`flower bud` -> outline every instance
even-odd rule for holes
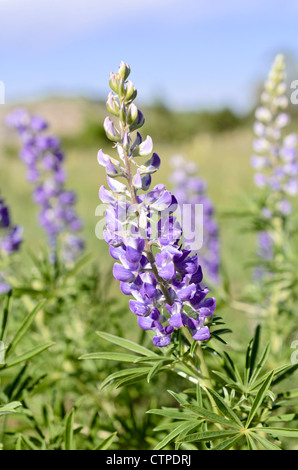
[[[137,119],[138,115],[138,108],[132,103],[129,107],[127,113],[127,120],[128,124],[131,124]]]
[[[119,90],[119,83],[117,79],[115,74],[111,72],[110,74],[109,83],[110,88],[117,94],[118,94]]]
[[[133,131],[143,126],[145,119],[143,113],[139,110],[137,110],[137,117],[132,124],[131,126],[130,124],[130,130]]]
[[[108,98],[106,104],[108,111],[114,115],[117,116],[119,115],[120,107],[115,95],[111,92],[110,92],[108,96]]]
[[[149,156],[152,152],[153,148],[153,144],[152,140],[150,136],[147,136],[145,140],[141,143],[138,149],[138,155],[141,156]]]
[[[125,81],[128,77],[130,74],[130,69],[129,65],[122,61],[121,62],[118,71],[119,76]]]
[[[137,91],[132,82],[129,80],[127,83],[126,87],[125,96],[125,102],[127,103],[134,100],[135,99],[137,95]]]
[[[104,122],[104,128],[107,136],[109,140],[116,142],[120,140],[120,136],[119,132],[115,129],[114,124],[109,117],[107,117]]]

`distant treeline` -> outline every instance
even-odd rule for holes
[[[245,115],[240,116],[227,107],[220,110],[209,111],[205,110],[184,112],[174,111],[168,108],[162,103],[157,103],[149,107],[142,107],[146,120],[142,133],[152,136],[155,142],[181,142],[191,139],[201,133],[209,133],[216,134],[234,130],[241,127],[253,125],[254,115],[254,110]],[[100,115],[92,113],[86,117],[84,127],[78,135],[63,139],[65,146],[97,146],[101,142],[106,142],[107,140],[102,124],[105,116],[109,113],[105,113],[101,116],[104,108],[103,103],[100,103]],[[298,117],[296,107],[293,106],[291,112],[293,118],[296,124]]]

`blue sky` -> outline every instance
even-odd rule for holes
[[[128,62],[132,69],[132,80],[138,89],[140,100],[147,103],[154,99],[161,99],[174,108],[217,108],[226,105],[240,111],[247,111],[254,103],[256,87],[265,77],[276,52],[284,52],[298,60],[297,26],[298,0],[212,0],[48,0],[0,0],[0,80],[5,82],[7,102],[53,94],[81,95],[103,97],[107,96],[109,71],[116,71],[121,59]]]

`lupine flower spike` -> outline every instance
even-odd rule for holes
[[[0,258],[2,259],[7,256],[9,256],[15,252],[18,251],[22,242],[22,238],[23,228],[19,226],[12,225],[11,220],[10,213],[9,209],[4,200],[0,197]],[[11,286],[5,280],[3,274],[0,273],[0,295],[8,292],[11,290]]]
[[[197,176],[197,165],[193,162],[187,161],[180,155],[176,155],[171,158],[171,164],[174,169],[170,176],[169,180],[173,186],[173,193],[179,204],[183,219],[183,207],[186,203],[191,205],[191,216],[194,220],[195,224],[200,222],[199,218],[195,218],[195,205],[199,204],[203,206],[203,246],[199,250],[197,254],[202,268],[211,282],[218,285],[220,278],[219,272],[220,264],[220,249],[218,225],[215,219],[214,208],[211,200],[207,195],[207,186],[206,182]],[[194,228],[195,233],[202,229],[202,227]]]
[[[134,103],[138,91],[129,79],[130,67],[122,61],[118,71],[110,74],[110,86],[112,90],[108,96],[107,108],[114,117],[114,122],[108,116],[103,124],[107,135],[117,149],[118,158],[113,158],[99,150],[98,161],[106,170],[109,189],[102,186],[99,191],[99,197],[108,207],[106,213],[105,241],[109,244],[111,256],[116,260],[113,270],[114,276],[120,282],[121,292],[132,297],[129,303],[130,309],[137,317],[139,326],[145,330],[154,330],[153,345],[160,347],[169,345],[174,331],[185,326],[190,332],[195,340],[201,341],[210,338],[209,327],[204,323],[214,312],[216,303],[214,298],[207,298],[208,288],[199,286],[204,276],[196,255],[191,255],[189,250],[185,250],[181,244],[182,230],[174,214],[178,202],[162,183],[150,190],[152,174],[158,170],[161,162],[160,158],[153,150],[152,140],[148,135],[144,141],[139,131],[144,123],[144,116]],[[142,157],[147,157],[143,164]]]
[[[256,137],[253,144],[254,154],[251,159],[252,166],[256,169],[255,184],[266,193],[262,210],[262,216],[267,225],[282,225],[293,209],[288,197],[298,195],[298,171],[297,148],[297,135],[293,133],[287,134],[284,130],[291,120],[286,111],[289,102],[286,93],[286,85],[285,62],[282,55],[277,55],[265,85],[265,89],[261,96],[261,106],[256,109],[256,121],[254,125],[254,130]],[[270,231],[263,230],[259,232],[259,253],[260,258],[267,261],[272,259],[274,246],[278,243],[277,235]]]
[[[33,201],[40,206],[39,219],[40,225],[46,231],[51,252],[51,262],[55,261],[56,257],[58,238],[62,248],[62,255],[65,262],[72,262],[84,251],[84,240],[76,233],[82,229],[82,221],[77,215],[75,208],[76,198],[76,193],[65,189],[66,175],[63,166],[64,158],[59,139],[46,133],[48,125],[42,118],[35,116],[30,116],[26,110],[18,109],[7,117],[7,124],[17,130],[22,143],[20,157],[27,167],[27,179],[34,185],[33,194]]]

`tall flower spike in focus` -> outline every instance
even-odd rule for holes
[[[257,108],[255,115],[256,119],[254,126],[255,139],[253,143],[254,154],[251,159],[251,164],[256,169],[255,183],[258,187],[263,189],[264,195],[261,212],[264,224],[270,228],[259,232],[259,241],[260,249],[258,253],[261,259],[267,261],[273,258],[274,246],[282,243],[281,234],[285,226],[287,217],[293,209],[288,197],[298,195],[298,171],[297,148],[297,134],[286,134],[285,129],[291,120],[287,112],[288,100],[286,96],[286,84],[285,63],[283,55],[277,55],[265,85],[265,89],[261,96],[261,106]]]
[[[203,206],[203,245],[198,252],[199,261],[203,269],[212,283],[218,284],[220,279],[219,271],[220,267],[220,249],[218,225],[215,219],[214,208],[212,201],[206,194],[207,186],[206,182],[197,176],[197,165],[193,162],[186,161],[181,155],[176,155],[171,158],[170,164],[174,169],[168,180],[173,184],[173,193],[179,204],[181,213],[183,218],[183,205],[187,204],[191,204],[191,217],[195,220],[195,225],[201,221],[195,218],[195,205],[199,204]],[[195,227],[193,231],[198,232],[202,227]]]
[[[82,222],[75,211],[76,197],[75,192],[67,190],[65,186],[66,175],[63,166],[64,158],[59,139],[46,133],[48,125],[44,119],[37,116],[30,116],[26,110],[18,109],[7,117],[7,124],[17,130],[22,146],[20,153],[20,157],[27,167],[27,179],[34,185],[33,194],[33,201],[42,208],[39,213],[39,223],[46,233],[51,251],[51,261],[54,262],[56,258],[58,241],[61,245],[63,259],[67,262],[72,262],[84,251],[84,240],[76,234],[82,229]]]
[[[6,257],[11,255],[15,252],[18,251],[23,240],[22,238],[23,228],[19,226],[12,225],[11,220],[10,213],[9,209],[4,200],[0,197],[0,261]],[[0,273],[0,295],[8,292],[11,290],[11,286],[6,282],[2,273]]]
[[[197,256],[182,247],[182,229],[174,214],[178,202],[162,183],[150,190],[152,174],[158,170],[161,162],[159,156],[153,152],[153,141],[148,135],[144,141],[138,130],[144,125],[144,116],[134,103],[138,91],[129,79],[130,67],[122,61],[118,72],[110,74],[110,86],[112,90],[108,96],[107,107],[114,119],[105,118],[104,126],[107,136],[113,143],[117,150],[118,158],[113,158],[99,150],[98,161],[106,170],[109,189],[102,186],[99,191],[99,196],[103,203],[107,204],[104,238],[110,247],[110,254],[116,261],[113,270],[114,276],[120,283],[121,292],[132,297],[129,303],[130,309],[136,315],[140,328],[154,331],[153,344],[159,347],[168,346],[175,330],[184,327],[188,329],[196,341],[207,340],[211,336],[206,323],[215,310],[216,303],[214,298],[207,298],[208,288],[199,286],[204,277]]]

